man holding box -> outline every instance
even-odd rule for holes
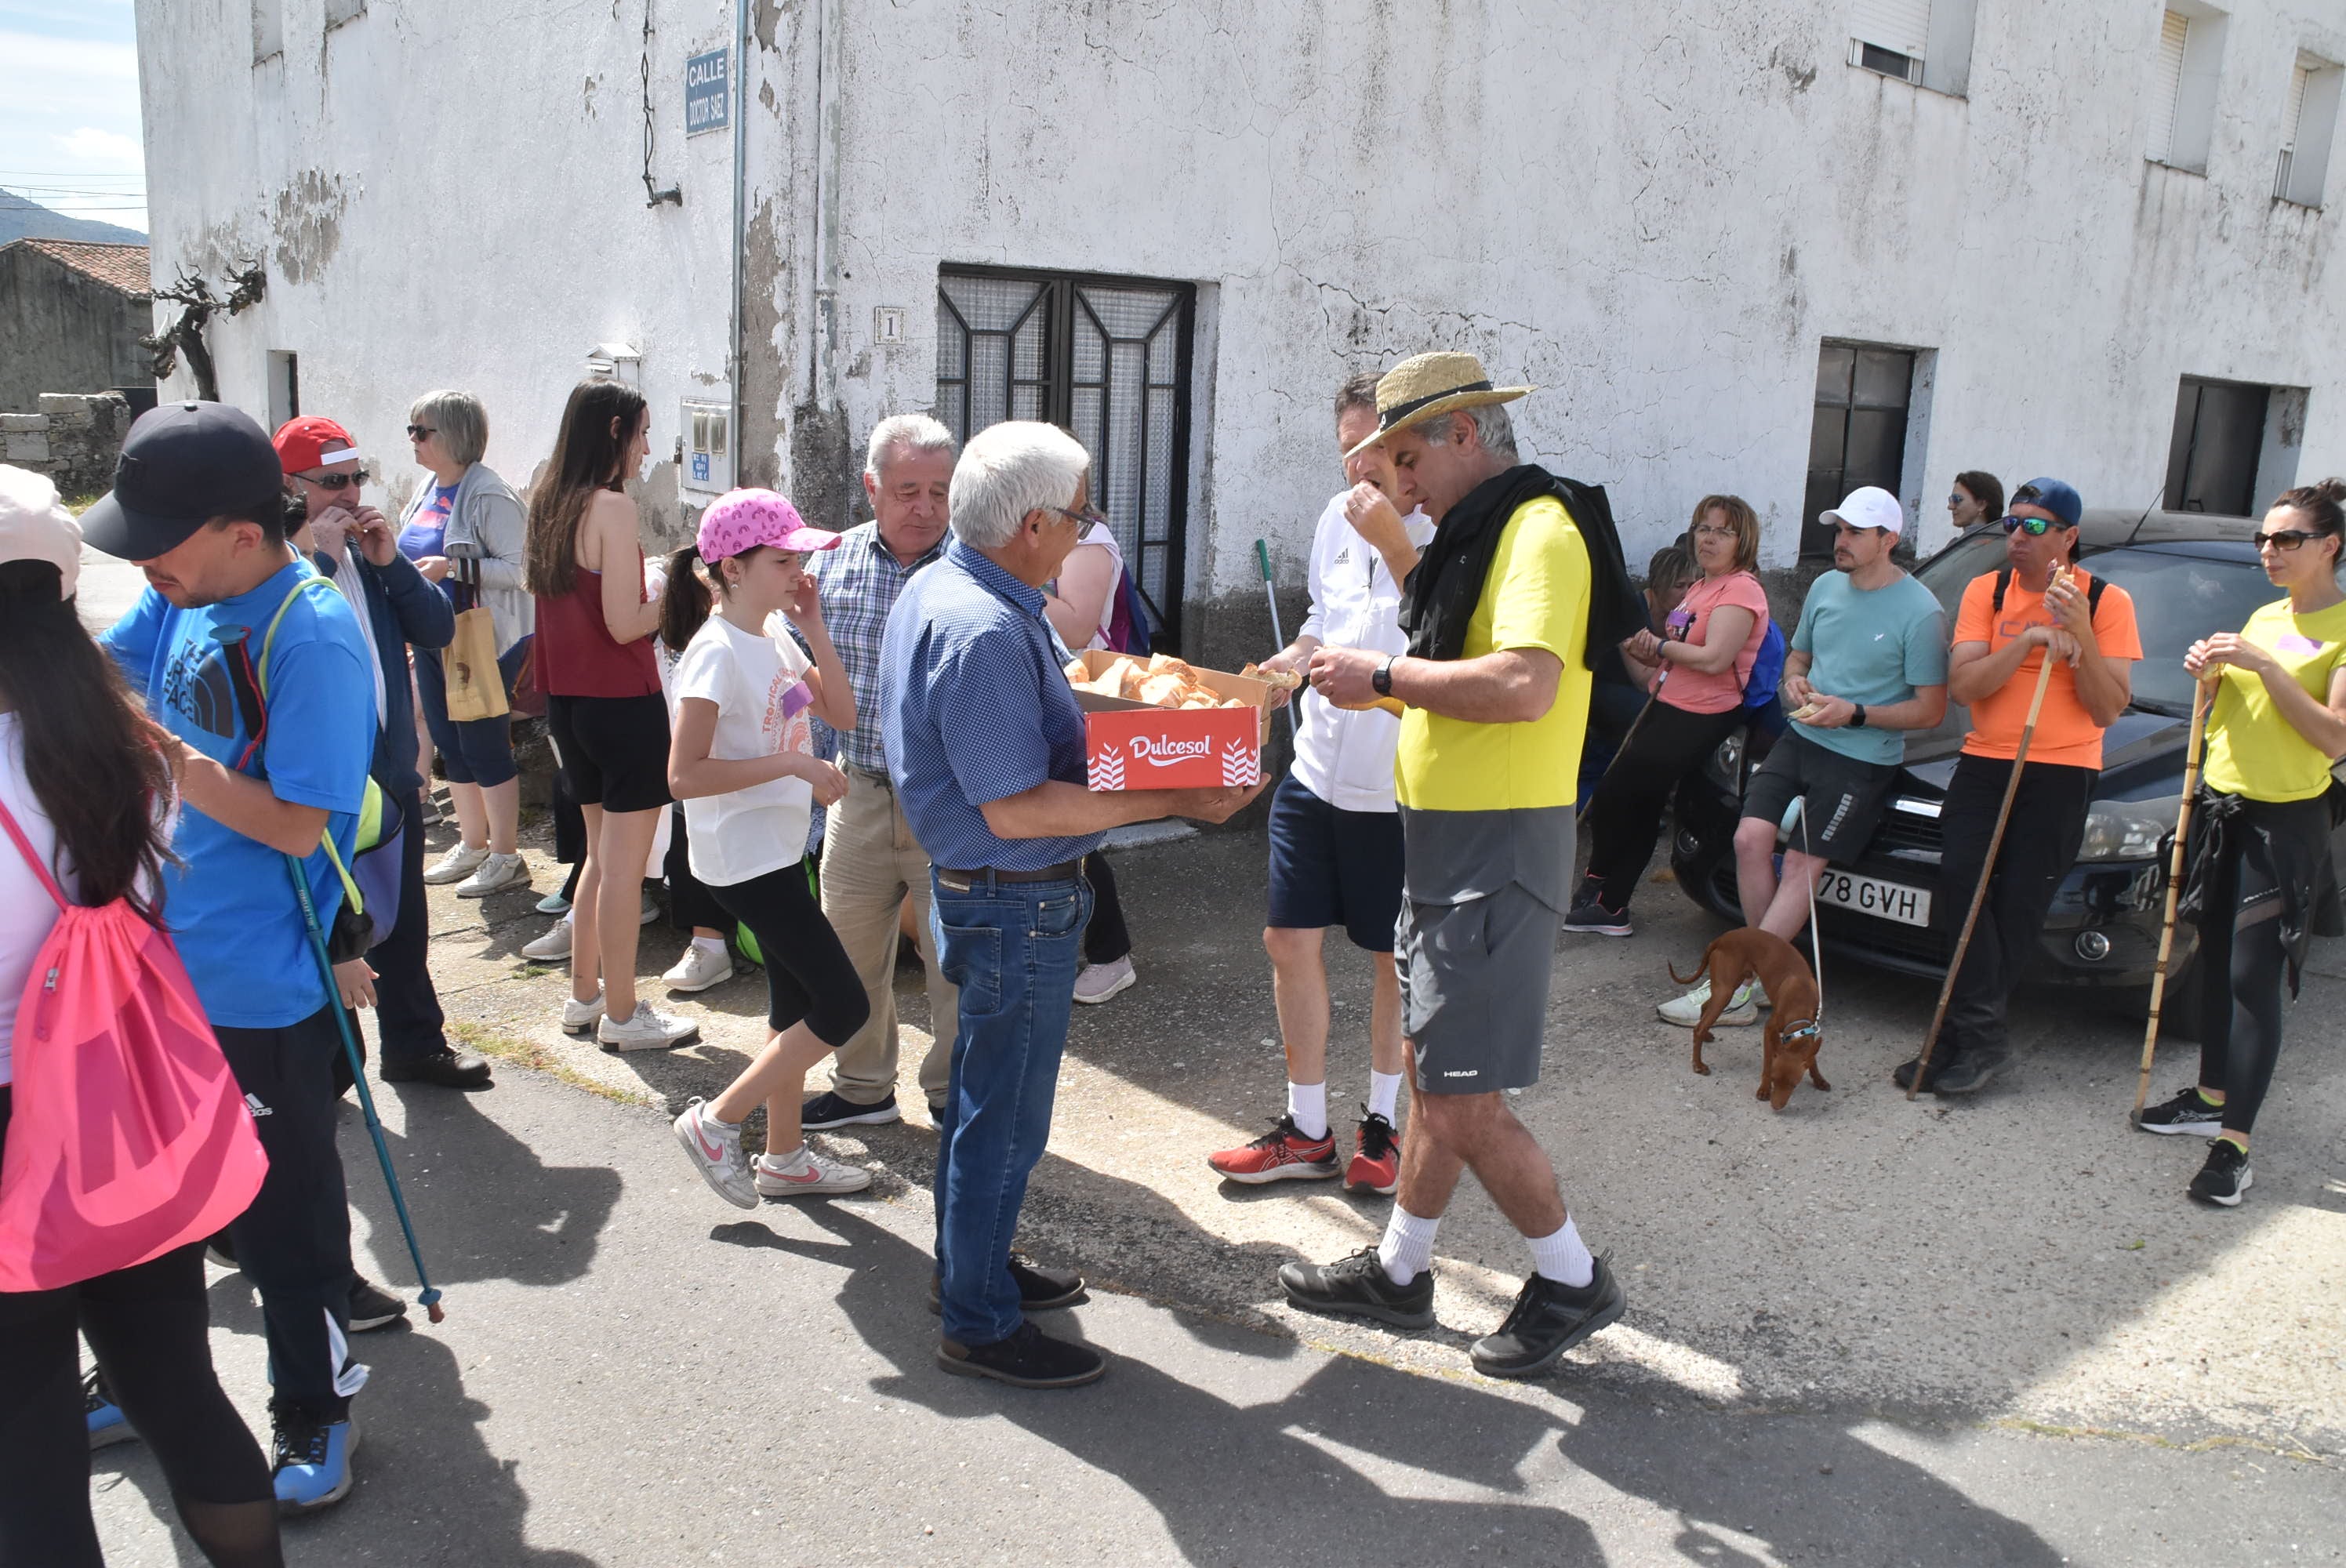
[[[1048,424],[1007,421],[974,435],[956,463],[949,494],[952,539],[943,558],[907,585],[887,623],[881,656],[882,748],[899,803],[932,863],[935,934],[945,975],[957,986],[957,1020],[935,1168],[942,1367],[1030,1389],[1086,1384],[1107,1369],[1100,1351],[1040,1334],[1025,1312],[1073,1303],[1083,1292],[1079,1277],[1025,1265],[1009,1251],[1028,1177],[1044,1151],[1091,900],[1082,863],[1110,827],[1178,814],[1219,822],[1250,801],[1261,788],[1092,793],[1087,788],[1084,720],[1063,667],[1069,657],[1045,618],[1043,585],[1053,579],[1088,521],[1088,456],[1072,436]]]
[[[1619,1317],[1626,1298],[1605,1261],[1592,1257],[1566,1208],[1550,1160],[1502,1096],[1537,1081],[1556,941],[1572,888],[1576,781],[1591,681],[1586,648],[1617,643],[1643,620],[1600,494],[1517,462],[1505,404],[1533,389],[1496,388],[1473,355],[1436,352],[1404,361],[1377,384],[1378,427],[1362,447],[1382,443],[1395,469],[1396,501],[1420,503],[1437,527],[1401,603],[1409,651],[1321,647],[1310,661],[1313,689],[1338,707],[1402,704],[1396,789],[1404,843],[1405,897],[1395,936],[1405,1033],[1414,1054],[1413,1108],[1396,1200],[1382,1242],[1331,1265],[1286,1264],[1280,1278],[1292,1305],[1419,1329],[1432,1325],[1433,1234],[1462,1172],[1469,1167],[1530,1246],[1535,1268],[1500,1329],[1474,1346],[1474,1365],[1486,1375],[1528,1377],[1550,1369],[1566,1349]]]

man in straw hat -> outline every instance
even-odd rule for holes
[[[1422,1329],[1433,1323],[1431,1263],[1434,1231],[1463,1170],[1470,1168],[1530,1244],[1535,1268],[1500,1329],[1474,1346],[1474,1365],[1487,1375],[1532,1377],[1620,1315],[1626,1299],[1606,1262],[1589,1254],[1566,1210],[1547,1156],[1501,1095],[1536,1082],[1555,944],[1573,881],[1576,779],[1592,681],[1586,649],[1613,644],[1642,623],[1603,494],[1518,462],[1505,405],[1534,389],[1495,387],[1474,355],[1437,351],[1405,360],[1377,383],[1377,430],[1354,451],[1382,444],[1394,470],[1397,505],[1420,504],[1437,528],[1405,587],[1400,615],[1407,652],[1322,647],[1311,658],[1312,687],[1338,707],[1398,702],[1402,713],[1395,776],[1404,848],[1404,898],[1395,936],[1404,1026],[1413,1057],[1413,1100],[1396,1203],[1382,1242],[1331,1265],[1287,1264],[1280,1278],[1294,1306]]]

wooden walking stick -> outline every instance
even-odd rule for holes
[[[1952,993],[1989,885],[1993,878],[2001,844],[2056,658],[2048,646],[2045,650],[2039,675],[2016,748],[2013,765],[1988,844],[1985,860],[1951,959],[1933,1018],[1904,1098],[1913,1101],[1924,1080],[1931,1057],[1951,1002]]]
[[[2206,720],[2212,705],[2216,681],[2202,679],[2196,692],[2187,747],[2187,763],[2169,869],[2161,935],[2151,988],[2137,1091],[2129,1120],[2138,1117],[2146,1104],[2161,1017],[2164,992],[2185,869],[2187,839],[2200,772]]]

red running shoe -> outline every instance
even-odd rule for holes
[[[1356,1151],[1344,1176],[1346,1189],[1392,1196],[1397,1189],[1400,1150],[1398,1135],[1392,1123],[1382,1115],[1365,1111],[1357,1134]]]
[[[1290,1115],[1281,1115],[1269,1133],[1239,1148],[1216,1152],[1209,1156],[1209,1166],[1227,1179],[1251,1185],[1290,1179],[1331,1179],[1340,1175],[1332,1134],[1313,1141],[1301,1135]]]

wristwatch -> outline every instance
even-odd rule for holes
[[[1852,704],[1852,715],[1849,722],[1849,728],[1862,728],[1866,727],[1867,721],[1866,709],[1862,704]]]
[[[1380,697],[1390,697],[1392,693],[1392,668],[1400,655],[1393,655],[1389,657],[1372,675],[1372,690]]]

